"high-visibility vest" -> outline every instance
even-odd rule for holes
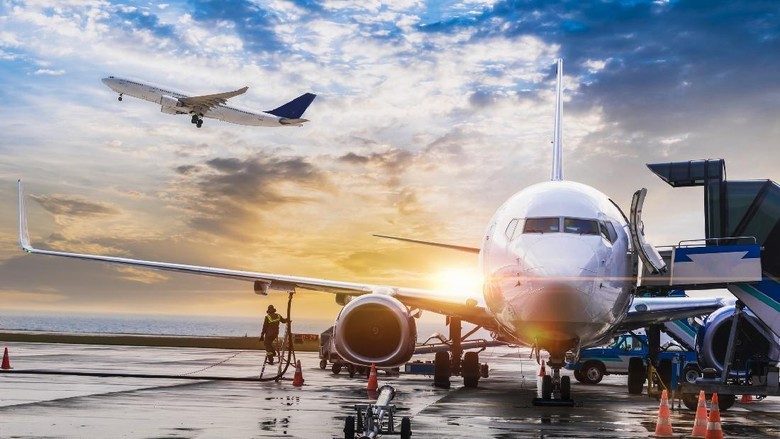
[[[271,314],[266,315],[266,318],[269,323],[275,323],[281,321],[281,317],[280,315],[275,313],[276,314],[271,315]]]

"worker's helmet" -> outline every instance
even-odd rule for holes
[[[273,305],[269,305],[267,311],[268,313],[272,313],[277,311],[276,310],[274,306]]]

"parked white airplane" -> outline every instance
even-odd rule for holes
[[[31,246],[19,183],[20,244],[24,252],[106,262],[249,281],[254,281],[257,294],[267,294],[268,290],[293,292],[298,288],[335,293],[337,302],[346,304],[337,317],[333,337],[335,349],[347,361],[358,364],[399,365],[411,358],[416,342],[415,318],[421,309],[447,315],[458,330],[454,342],[460,343],[460,320],[466,321],[490,330],[496,340],[529,346],[548,351],[552,377],[543,380],[542,391],[545,400],[554,395],[566,400],[570,398],[570,377],[559,375],[566,353],[601,344],[616,334],[660,322],[705,314],[723,306],[722,299],[665,298],[636,298],[631,294],[636,284],[637,256],[660,271],[664,268],[639,231],[641,203],[634,203],[632,225],[616,204],[602,192],[583,184],[563,180],[561,125],[562,60],[558,66],[553,158],[551,180],[528,187],[513,196],[499,208],[489,223],[479,248],[459,246],[401,238],[397,239],[476,253],[484,276],[483,301],[476,298],[462,299],[434,291],[216,268],[36,249]],[[479,361],[476,354],[467,352],[461,364],[459,356],[451,362],[446,352],[439,352],[436,363],[436,377],[445,374],[448,383],[451,364],[460,368],[466,386],[476,386],[479,376]]]
[[[248,86],[234,91],[200,96],[192,96],[155,85],[125,78],[110,76],[102,79],[103,83],[119,94],[118,100],[122,101],[124,95],[128,95],[160,105],[163,113],[176,115],[185,114],[191,115],[191,122],[199,128],[203,125],[203,117],[211,118],[242,125],[271,127],[286,126],[300,126],[309,120],[300,118],[317,95],[310,93],[306,93],[291,101],[275,109],[261,112],[253,112],[232,107],[225,105],[228,99],[247,92]]]

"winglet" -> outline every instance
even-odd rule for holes
[[[18,199],[19,221],[19,246],[26,252],[31,253],[33,249],[30,241],[27,222],[27,219],[24,202],[24,197],[21,178],[18,181]]]
[[[553,143],[553,158],[551,176],[551,181],[559,181],[563,180],[562,136],[562,91],[563,59],[558,58],[557,63],[556,100]]]
[[[316,97],[316,95],[311,93],[306,93],[275,109],[271,110],[265,112],[284,119],[300,119],[303,114]]]

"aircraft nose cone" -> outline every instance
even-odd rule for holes
[[[596,251],[589,245],[573,236],[566,236],[561,233],[561,236],[551,237],[534,245],[526,250],[525,254],[521,256],[525,264],[536,276],[553,281],[560,281],[577,280],[582,278],[595,276],[599,266]]]

